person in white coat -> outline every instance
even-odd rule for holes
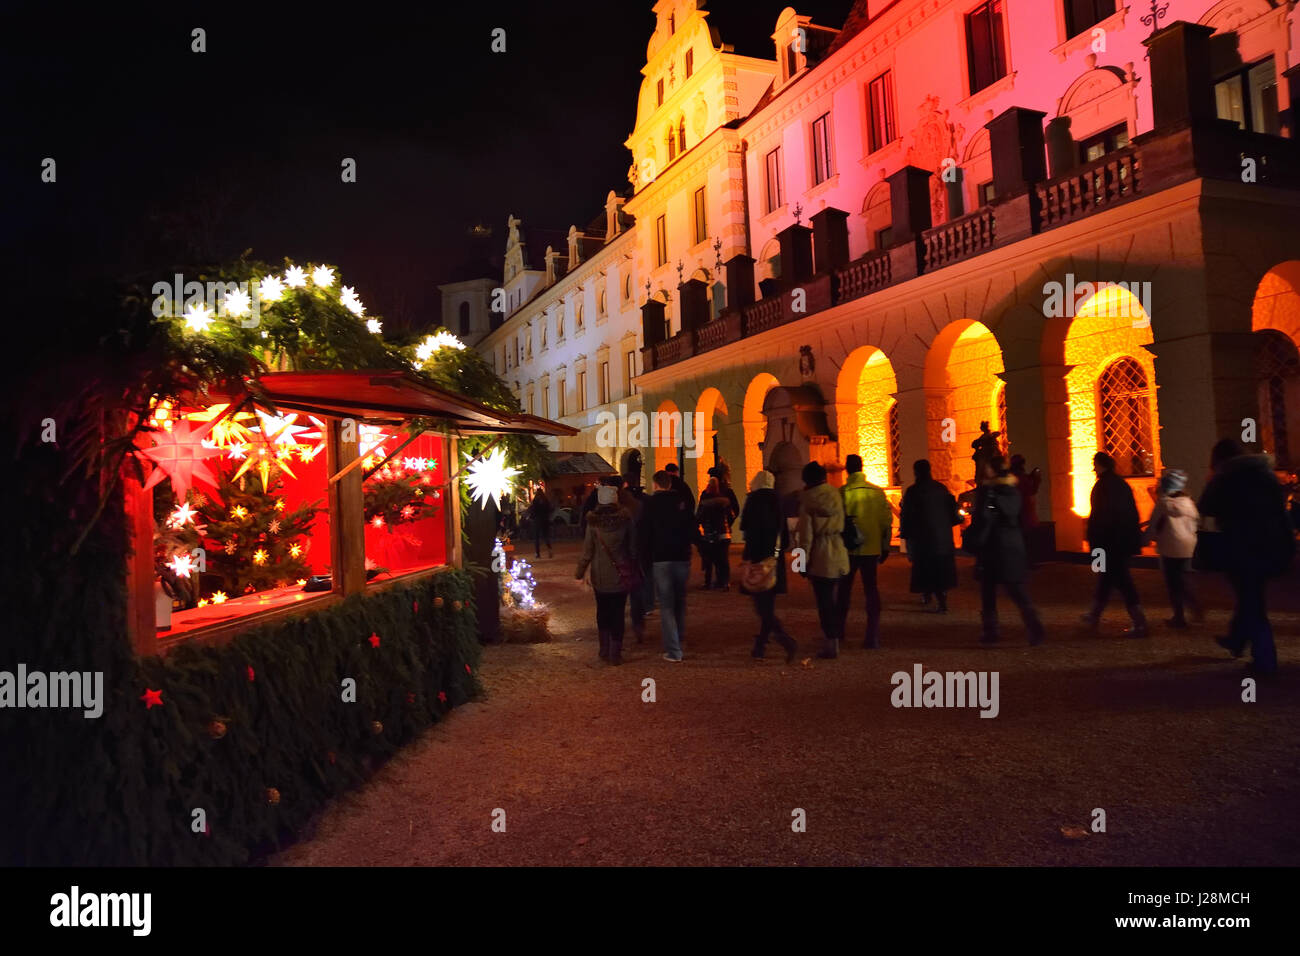
[[[1199,603],[1187,587],[1186,576],[1196,544],[1199,515],[1196,504],[1185,492],[1188,476],[1183,470],[1167,469],[1160,480],[1158,497],[1148,523],[1148,537],[1154,541],[1159,555],[1174,617],[1166,621],[1167,626],[1177,629],[1186,629],[1185,608],[1190,611],[1194,620],[1203,620],[1203,613]]]

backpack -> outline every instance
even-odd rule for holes
[[[841,534],[843,542],[847,550],[852,552],[861,547],[865,540],[861,530],[857,526],[853,517],[845,506],[844,511],[844,525]]]

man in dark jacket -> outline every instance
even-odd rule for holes
[[[668,471],[658,471],[653,478],[654,494],[645,499],[639,523],[639,552],[650,563],[660,608],[665,661],[678,662],[682,660],[682,642],[684,638],[686,589],[689,576],[691,545],[696,525],[694,511],[684,495],[674,489]]]
[[[694,512],[697,504],[693,490],[680,475],[678,465],[670,462],[666,465],[664,470],[669,474],[673,490],[682,495],[686,500],[691,511]]]
[[[997,589],[1000,584],[1020,610],[1032,645],[1041,644],[1045,635],[1044,628],[1026,589],[1028,562],[1020,520],[1022,498],[1002,456],[993,456],[984,465],[983,481],[976,495],[971,532],[976,545],[977,569],[981,584],[983,634],[980,643],[992,644],[998,641]]]
[[[1092,609],[1081,618],[1088,628],[1096,630],[1112,589],[1118,589],[1124,599],[1133,624],[1124,632],[1128,637],[1148,637],[1147,623],[1130,570],[1131,558],[1141,550],[1142,536],[1139,517],[1133,492],[1126,481],[1116,473],[1114,459],[1104,452],[1094,455],[1094,468],[1097,478],[1091,493],[1086,535],[1095,562],[1101,561]]]
[[[1228,635],[1216,641],[1238,658],[1250,644],[1256,672],[1264,675],[1277,672],[1276,650],[1265,603],[1267,580],[1286,571],[1295,551],[1294,531],[1286,510],[1285,492],[1275,476],[1269,455],[1247,455],[1235,441],[1227,438],[1214,446],[1211,458],[1213,474],[1198,503],[1207,539],[1220,536],[1215,567],[1208,568],[1225,572],[1234,590],[1235,604]],[[1198,545],[1198,557],[1204,557]]]
[[[931,594],[937,596],[937,612],[947,613],[946,593],[956,586],[956,569],[952,528],[962,521],[955,498],[945,485],[933,479],[931,463],[922,458],[913,464],[915,483],[905,491],[901,502],[899,536],[905,541],[908,559],[911,564],[910,591],[921,595],[928,606]]]

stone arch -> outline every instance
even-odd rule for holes
[[[781,384],[772,373],[762,372],[754,376],[747,387],[743,401],[742,414],[742,423],[744,444],[745,488],[747,490],[752,479],[763,467],[763,445],[765,441],[767,421],[763,413],[763,405],[768,393]]]
[[[683,427],[679,407],[670,399],[665,399],[658,407],[650,423],[650,433],[649,437],[654,453],[654,468],[656,472],[662,470],[670,463],[678,463]]]
[[[898,451],[891,432],[891,421],[897,422],[891,411],[896,405],[897,380],[891,361],[881,349],[870,345],[857,348],[848,355],[837,377],[835,398],[840,460],[853,453],[863,458],[864,472],[868,480],[882,487],[889,487],[895,484],[891,477],[898,471]]]
[[[990,137],[987,128],[981,128],[970,139],[963,157],[963,184],[966,194],[967,208],[972,210],[977,209],[984,205],[984,198],[980,191],[983,185],[992,181],[993,175]]]
[[[1053,123],[1064,122],[1071,138],[1078,143],[1123,124],[1129,141],[1136,133],[1136,81],[1132,74],[1113,66],[1096,66],[1097,54],[1088,54],[1089,67],[1070,84],[1058,101],[1057,120]]]
[[[774,237],[768,241],[762,248],[759,259],[755,266],[755,282],[759,283],[767,279],[779,279],[781,275],[780,244]]]
[[[1070,488],[1070,494],[1053,496],[1053,516],[1059,529],[1071,529],[1070,534],[1058,534],[1058,543],[1080,545],[1082,529],[1078,519],[1087,516],[1094,477],[1092,456],[1102,448],[1100,429],[1102,410],[1098,384],[1104,372],[1123,359],[1130,359],[1142,369],[1146,382],[1152,447],[1147,449],[1154,474],[1160,473],[1159,423],[1155,359],[1147,348],[1153,341],[1150,320],[1138,298],[1126,288],[1114,285],[1095,291],[1074,310],[1074,316],[1049,320],[1044,340],[1044,365],[1064,369],[1066,428],[1064,434],[1054,429],[1048,431],[1049,463],[1053,488]],[[1153,483],[1149,476],[1130,478],[1142,517],[1149,515],[1152,499],[1143,489]]]
[[[1258,402],[1257,437],[1260,449],[1274,455],[1279,467],[1294,468],[1300,463],[1300,366],[1297,362],[1297,348],[1300,344],[1300,260],[1291,260],[1273,267],[1260,279],[1252,304],[1252,330],[1256,339],[1255,364],[1256,393]]]
[[[715,455],[715,438],[717,431],[715,424],[715,416],[721,414],[725,420],[728,415],[728,407],[719,389],[715,387],[707,387],[700,395],[695,407],[694,436],[696,457],[695,462],[695,486],[697,493],[702,491],[708,480],[708,469],[717,463]]]
[[[980,321],[964,318],[949,323],[936,336],[926,355],[924,377],[929,455],[935,479],[946,482],[955,495],[973,489],[975,478],[971,444],[980,434],[980,422],[987,421],[993,429],[997,420],[997,395],[1004,369],[1001,344],[991,330]]]

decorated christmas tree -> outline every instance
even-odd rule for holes
[[[309,576],[306,554],[309,534],[320,500],[303,504],[287,512],[285,499],[277,493],[281,484],[278,474],[271,472],[264,488],[261,474],[249,469],[236,481],[222,473],[217,496],[206,500],[199,510],[207,529],[203,537],[206,553],[206,572],[203,579],[203,591],[219,601],[218,593],[227,597],[293,584]]]
[[[376,525],[384,525],[391,528],[435,515],[440,504],[441,492],[427,477],[415,472],[409,472],[397,464],[384,466],[363,485],[365,520]],[[428,467],[436,467],[436,461],[430,460]]]

